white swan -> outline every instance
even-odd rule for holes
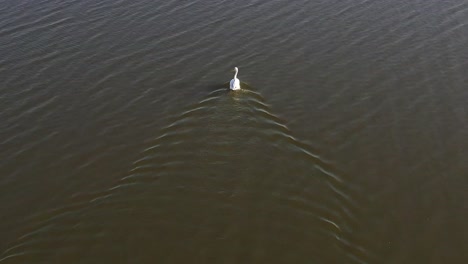
[[[240,81],[237,77],[238,72],[238,68],[236,67],[234,68],[235,72],[234,78],[230,81],[230,89],[233,90],[237,90],[241,89],[240,85]]]

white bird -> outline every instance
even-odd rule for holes
[[[233,90],[237,90],[241,89],[240,85],[240,81],[237,77],[238,72],[238,68],[236,67],[234,68],[235,72],[234,78],[230,81],[230,89]]]

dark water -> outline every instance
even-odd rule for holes
[[[468,2],[463,0],[265,1],[38,0],[0,0],[0,263],[468,263]],[[239,66],[243,90],[237,93],[226,90],[233,66]]]

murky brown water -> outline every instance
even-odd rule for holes
[[[216,1],[44,0],[40,1],[0,0],[0,235],[0,263],[468,263],[468,240],[468,2],[460,0],[304,1]],[[243,90],[237,93],[226,90],[233,66],[239,67]]]

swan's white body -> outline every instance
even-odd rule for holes
[[[234,78],[230,81],[230,89],[233,90],[237,90],[241,89],[240,85],[240,81],[237,77],[238,72],[238,68],[236,67],[234,68],[235,72]]]

